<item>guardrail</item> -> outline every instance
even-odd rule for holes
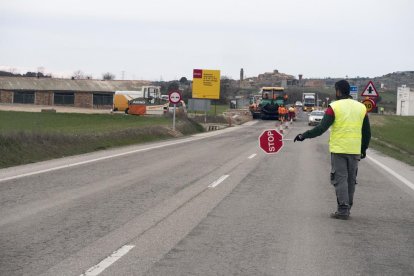
[[[219,125],[208,125],[207,127],[206,125],[206,130],[209,131],[219,130],[220,129]]]

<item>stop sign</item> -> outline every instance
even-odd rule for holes
[[[283,136],[277,131],[273,129],[268,129],[270,130],[265,130],[259,137],[259,144],[262,150],[264,151],[268,154],[273,154],[279,152],[280,150],[283,146]]]

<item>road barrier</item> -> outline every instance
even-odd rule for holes
[[[207,131],[211,131],[218,130],[219,129],[219,125],[208,125],[206,128]]]

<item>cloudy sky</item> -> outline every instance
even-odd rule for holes
[[[45,72],[57,76],[70,76],[75,71],[80,70],[99,79],[104,72],[111,72],[119,79],[124,79],[173,80],[184,76],[191,79],[193,68],[221,70],[221,74],[235,79],[239,78],[240,68],[244,68],[247,77],[277,69],[282,72],[294,75],[302,74],[306,77],[374,77],[397,71],[414,70],[414,1],[410,0],[220,0],[199,1],[193,0],[23,0],[0,0],[0,70],[10,68],[16,72],[37,71],[41,66]]]

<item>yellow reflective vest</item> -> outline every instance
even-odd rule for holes
[[[367,111],[365,105],[352,99],[343,99],[334,102],[330,105],[334,112],[335,119],[331,129],[330,140],[329,144],[330,148],[330,152],[334,153],[357,154],[361,154],[361,149],[362,129],[363,121]]]

